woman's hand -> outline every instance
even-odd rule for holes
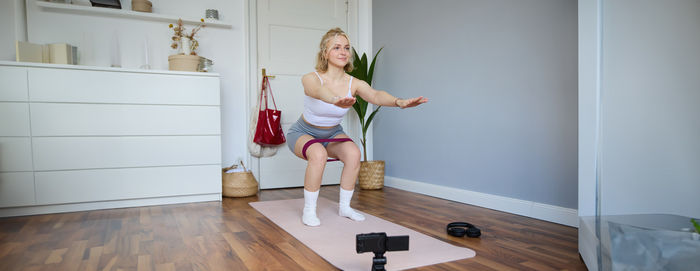
[[[418,106],[419,105],[428,102],[428,99],[421,96],[419,97],[406,99],[400,99],[396,100],[395,104],[401,108],[401,109]]]
[[[356,101],[356,98],[352,97],[340,97],[336,96],[335,98],[334,96],[335,101],[333,104],[339,107],[344,108],[348,108],[352,106]]]

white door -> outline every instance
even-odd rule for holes
[[[304,93],[300,76],[313,71],[321,37],[331,28],[339,27],[347,31],[347,0],[257,0],[257,43],[258,83],[262,80],[261,70],[265,68],[268,74],[276,76],[270,82],[277,106],[282,112],[282,127],[286,134],[291,125],[298,120],[303,111],[303,99]],[[258,177],[261,189],[292,187],[303,187],[306,161],[295,156],[285,144],[274,157],[259,158]],[[326,165],[322,184],[339,184],[343,162],[331,162]],[[342,124],[348,134],[354,129],[348,129],[346,117]],[[257,97],[254,93],[251,97]]]

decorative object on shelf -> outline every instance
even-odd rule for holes
[[[121,6],[120,0],[90,0],[92,6],[97,7],[105,7],[110,8],[119,9],[123,8]]]
[[[205,17],[206,19],[219,20],[219,14],[218,10],[214,9],[207,9],[205,12]]]
[[[152,2],[148,0],[132,0],[131,4],[133,12],[134,11],[144,12],[151,13],[152,11]]]
[[[222,194],[226,197],[244,197],[256,195],[258,191],[258,183],[251,171],[247,170],[241,160],[239,165],[243,168],[239,170],[238,165],[234,165],[222,169]]]
[[[41,44],[36,44],[20,41],[16,41],[16,61],[21,62],[51,63],[56,64],[69,64],[78,65],[78,58],[77,47],[65,43]]]
[[[121,55],[120,42],[119,35],[117,31],[113,32],[112,41],[110,44],[110,65],[111,67],[120,68],[121,66]]]
[[[29,62],[44,63],[48,63],[48,51],[48,47],[44,45],[36,44],[31,43],[22,41],[16,41],[16,62]],[[47,50],[43,50],[46,48]]]
[[[149,46],[148,39],[145,39],[144,42],[144,64],[139,67],[140,69],[144,69],[148,70],[151,69],[150,63],[149,52]]]
[[[49,49],[49,63],[60,64],[77,64],[77,47],[64,43],[54,43],[48,45]]]
[[[204,19],[200,19],[200,24],[193,28],[189,34],[185,32],[185,28],[181,19],[178,20],[176,25],[170,24],[169,27],[173,29],[174,33],[172,37],[172,41],[171,48],[178,49],[178,53],[174,55],[170,55],[168,58],[169,64],[169,70],[186,71],[190,71],[194,72],[197,71],[200,63],[200,58],[196,52],[199,46],[198,42],[195,38],[195,36],[200,29],[206,26]]]
[[[176,25],[170,24],[169,27],[173,29],[174,33],[172,37],[172,42],[171,47],[174,49],[179,49],[178,53],[188,55],[197,55],[196,50],[198,49],[199,45],[198,41],[195,38],[196,33],[202,28],[206,26],[204,19],[200,19],[201,24],[197,25],[188,35],[185,31],[186,30],[181,19],[178,20]]]
[[[200,57],[200,61],[198,66],[198,70],[196,71],[203,72],[212,72],[213,70],[213,64],[212,60],[209,59],[204,57]]]
[[[187,55],[177,54],[175,55],[170,55],[168,58],[169,66],[169,70],[176,71],[183,71],[196,72],[199,65],[200,60],[200,56],[194,55]]]
[[[366,134],[375,115],[382,106],[379,106],[367,117],[368,102],[363,99],[359,95],[355,97],[357,100],[353,107],[358,116],[362,130],[362,137],[361,142],[365,159],[361,162],[359,176],[359,184],[361,189],[382,189],[384,185],[385,162],[380,160],[372,161],[367,161],[366,142]],[[361,58],[353,48],[354,62],[354,70],[347,73],[358,79],[362,80],[371,86],[375,62],[378,55],[383,48],[381,48],[375,55],[368,69],[368,59],[364,52]]]

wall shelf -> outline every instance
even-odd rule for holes
[[[200,18],[188,18],[172,15],[166,15],[162,14],[141,12],[126,10],[97,7],[68,4],[47,2],[41,0],[37,0],[36,5],[42,8],[78,14],[94,14],[118,17],[125,17],[139,19],[143,20],[158,21],[174,23],[179,19],[182,19],[184,24],[196,24],[200,23]],[[210,27],[230,28],[234,25],[224,22],[214,22],[207,20],[206,25]]]

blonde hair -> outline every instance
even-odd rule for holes
[[[327,45],[329,41],[339,36],[344,36],[350,44],[350,39],[344,31],[339,28],[333,28],[328,31],[322,38],[320,44],[320,50],[317,55],[316,64],[316,70],[319,71],[324,72],[328,70],[328,59],[326,58],[326,54],[329,49]],[[354,58],[352,51],[351,51],[349,56],[348,63],[344,67],[345,72],[351,72],[354,68],[353,64]]]

